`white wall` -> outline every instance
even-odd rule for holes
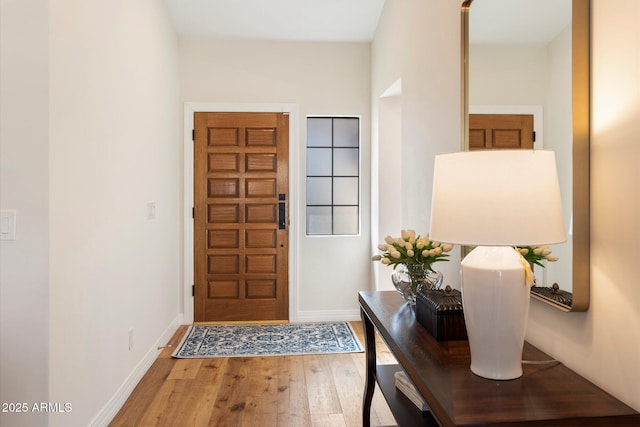
[[[368,190],[370,183],[370,116],[369,112],[370,84],[370,43],[315,43],[236,41],[210,41],[187,39],[180,42],[181,85],[183,102],[233,103],[246,104],[294,104],[298,106],[299,118],[299,135],[290,143],[297,144],[298,158],[290,158],[290,169],[298,171],[299,182],[290,182],[298,188],[290,193],[291,202],[297,206],[298,217],[292,219],[297,222],[298,236],[290,236],[297,241],[298,276],[290,279],[290,286],[298,286],[297,311],[290,316],[298,320],[319,320],[330,317],[359,318],[357,292],[370,287],[370,223],[369,219],[370,197]],[[305,232],[305,169],[306,119],[307,115],[356,115],[361,117],[361,231],[361,236],[333,237],[306,237]]]
[[[587,313],[561,313],[543,304],[533,304],[531,308],[528,339],[604,389],[636,409],[640,410],[640,290],[637,278],[637,257],[640,252],[640,193],[637,186],[640,181],[640,147],[637,136],[640,132],[640,19],[640,3],[636,0],[594,0],[593,4],[591,184],[591,307]]]
[[[395,174],[396,180],[391,190],[385,182],[379,183],[381,189],[402,194],[398,204],[396,194],[380,192],[377,208],[381,209],[380,223],[375,225],[379,231],[379,240],[387,233],[399,237],[401,228],[415,229],[420,235],[429,232],[431,194],[434,158],[436,154],[458,151],[460,147],[460,60],[459,7],[458,2],[386,0],[372,47],[372,86],[371,101],[373,121],[373,146],[378,148],[378,163],[371,166],[380,170],[381,178]],[[400,131],[394,139],[378,127],[378,122],[388,114],[389,100],[379,98],[398,78],[402,80],[402,93],[393,111],[400,112]],[[459,288],[459,253],[452,252],[451,262],[434,265],[444,273],[444,283]],[[377,288],[389,288],[391,268],[380,268]],[[400,211],[400,215],[383,214],[390,206]],[[399,156],[386,155],[391,149],[400,152]]]
[[[177,39],[163,3],[158,0],[89,2],[58,0],[50,5],[50,152],[49,156],[50,240],[50,401],[72,403],[72,412],[50,415],[50,426],[85,426],[93,422],[103,424],[143,369],[157,354],[157,346],[179,323],[179,195],[180,112],[177,67]],[[147,202],[156,203],[156,219],[147,219]],[[129,328],[133,330],[133,348],[129,349]],[[33,27],[27,19],[22,25]]]
[[[17,232],[15,241],[1,241],[0,249],[0,402],[24,402],[29,404],[28,414],[15,414],[0,412],[0,424],[14,427],[46,425],[47,414],[30,413],[32,402],[49,401],[48,387],[49,363],[48,347],[49,291],[48,245],[49,241],[48,209],[49,195],[47,182],[48,174],[48,29],[48,0],[28,1],[2,0],[0,9],[0,208],[17,210]]]
[[[561,288],[571,291],[573,287],[571,269],[566,267],[571,265],[573,243],[572,238],[571,221],[573,213],[572,200],[573,196],[572,177],[573,166],[572,155],[572,145],[568,142],[572,140],[572,58],[570,54],[572,41],[571,28],[567,26],[548,46],[548,74],[544,110],[544,148],[555,151],[565,225],[568,232],[567,241],[563,243],[552,246],[553,252],[561,260],[567,260],[547,264],[544,270],[544,286],[550,286],[556,281]],[[536,275],[540,275],[540,268],[536,267]]]
[[[401,183],[401,175],[400,168],[390,167],[377,167],[382,163],[389,165],[402,165],[401,151],[395,143],[402,141],[402,100],[401,93],[395,95],[379,97],[376,114],[377,118],[377,138],[372,145],[372,206],[375,206],[372,210],[372,244],[374,253],[380,253],[377,247],[388,235],[399,236],[400,224],[402,224],[402,193],[397,189]],[[393,290],[394,286],[389,278],[390,268],[377,261],[374,265],[374,281],[377,290]],[[379,144],[380,140],[386,143]]]
[[[548,52],[544,46],[514,46],[480,45],[475,44],[470,46],[469,53],[469,101],[471,105],[541,105],[545,104],[546,89],[548,85]]]

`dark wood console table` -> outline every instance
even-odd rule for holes
[[[561,364],[523,365],[524,374],[521,378],[508,381],[489,380],[474,375],[470,370],[470,355],[468,341],[437,342],[416,320],[413,313],[395,291],[366,291],[359,294],[365,336],[367,371],[363,408],[363,426],[370,426],[370,407],[375,386],[377,382],[400,426],[533,426],[640,426],[640,414]],[[395,388],[394,373],[403,368],[432,411],[422,412]],[[376,329],[400,365],[376,365],[375,337]],[[523,360],[550,360],[549,356],[525,342]]]

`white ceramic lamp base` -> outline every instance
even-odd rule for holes
[[[522,353],[530,300],[530,288],[525,283],[525,271],[519,254],[511,247],[493,247],[479,246],[470,252],[462,262],[462,295],[465,320],[471,352],[471,371],[481,377],[498,380],[509,380],[522,376]]]

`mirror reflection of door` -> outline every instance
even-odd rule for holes
[[[280,113],[195,113],[194,120],[194,298],[195,322],[221,321],[288,320],[288,314],[288,142],[289,128],[288,115]]]
[[[525,114],[470,114],[469,119],[469,149],[474,150],[497,149],[533,149],[535,139],[533,115]]]

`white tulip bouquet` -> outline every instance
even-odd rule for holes
[[[424,236],[416,235],[415,230],[401,230],[401,237],[395,237],[389,236],[385,237],[385,242],[378,245],[378,249],[384,253],[372,257],[372,261],[379,261],[384,265],[388,265],[395,266],[399,264],[412,265],[422,265],[430,271],[434,271],[431,266],[434,263],[440,261],[448,261],[449,253],[454,245],[435,242],[430,240],[428,234]]]

